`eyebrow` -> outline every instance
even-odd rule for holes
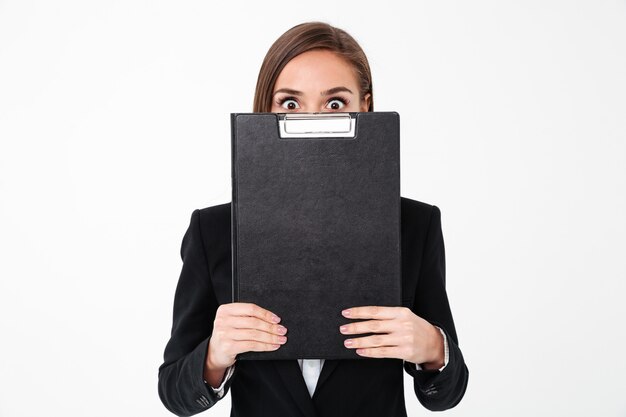
[[[336,87],[322,92],[321,93],[322,96],[326,96],[334,94],[341,92],[347,92],[351,94],[353,94],[353,92],[349,89],[347,87],[341,86],[340,87]]]
[[[292,95],[299,96],[303,94],[302,92],[295,90],[287,88],[283,88],[278,90],[277,89],[274,93],[274,95],[275,95],[279,93],[284,93]]]
[[[340,87],[335,87],[320,93],[322,96],[326,96],[338,93],[339,92],[347,92],[351,94],[355,94],[351,90],[343,86],[338,86]],[[296,96],[300,96],[304,94],[300,91],[287,88],[281,88],[283,89],[275,90],[274,95],[280,93],[284,93]]]

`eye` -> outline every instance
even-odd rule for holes
[[[287,98],[281,99],[279,103],[282,107],[288,110],[294,110],[299,108],[299,106],[297,102],[294,98],[288,97]]]
[[[338,110],[342,109],[347,105],[347,101],[344,99],[340,97],[334,97],[330,99],[328,103],[328,107],[333,110]]]

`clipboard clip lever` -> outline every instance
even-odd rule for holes
[[[356,117],[348,113],[282,113],[278,115],[279,117],[279,130],[281,138],[322,138],[326,137],[351,138],[355,137],[356,123]]]

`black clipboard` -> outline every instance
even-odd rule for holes
[[[231,113],[232,211],[231,216],[232,244],[233,302],[252,302],[277,314],[287,329],[287,342],[275,351],[251,351],[238,354],[237,359],[355,359],[364,358],[342,345],[346,338],[367,335],[341,335],[338,326],[358,320],[344,318],[340,311],[348,307],[369,305],[401,306],[400,181],[399,115],[395,112],[365,112],[361,113]]]

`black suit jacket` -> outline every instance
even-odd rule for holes
[[[349,360],[325,360],[313,397],[309,394],[297,360],[237,360],[234,373],[225,386],[225,395],[219,399],[203,379],[203,368],[218,306],[232,301],[230,202],[194,211],[182,242],[181,254],[183,265],[175,295],[171,337],[164,350],[164,362],[159,368],[158,393],[167,410],[181,416],[188,416],[207,410],[230,391],[232,396],[231,417],[287,417],[406,416],[403,383],[403,369],[413,377],[415,394],[422,405],[431,410],[444,410],[455,406],[465,394],[469,373],[461,353],[445,288],[445,258],[440,213],[438,207],[402,197],[401,205],[402,304],[417,315],[442,328],[446,334],[449,346],[449,362],[443,371],[417,370],[412,363],[390,358],[368,358]]]

